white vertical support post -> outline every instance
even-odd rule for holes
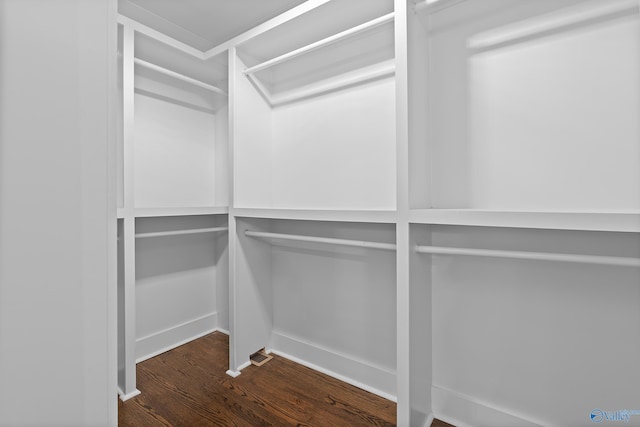
[[[121,397],[123,401],[141,393],[136,389],[135,335],[136,331],[135,318],[135,228],[133,167],[134,159],[134,40],[134,29],[126,24],[123,29],[123,50],[122,54],[123,74],[123,139],[124,151],[123,155],[124,163],[124,216],[123,220],[124,276],[124,296],[121,300],[125,305],[119,309],[120,315],[124,316],[124,336],[119,338],[119,343],[124,346],[124,360],[119,363],[123,365],[124,373],[124,383],[120,384]]]
[[[428,171],[424,171],[424,158],[420,156],[428,154],[423,118],[426,92],[415,88],[424,89],[424,64],[426,52],[424,40],[418,32],[420,24],[412,10],[412,0],[395,0],[396,116],[397,170],[397,279],[397,426],[430,426],[433,419],[431,396],[432,377],[431,354],[431,299],[430,262],[417,257],[413,250],[412,240],[419,236],[422,240],[429,241],[429,230],[424,228],[412,228],[409,222],[409,213],[413,202],[428,206],[428,192],[419,195],[410,185],[417,182],[421,188],[428,183]],[[420,157],[420,164],[412,159],[416,156]]]
[[[240,365],[237,350],[237,313],[236,306],[237,302],[236,293],[236,266],[237,250],[236,217],[230,211],[228,219],[229,232],[228,236],[229,252],[229,307],[228,311],[229,315],[229,369],[226,373],[233,377],[237,377],[240,373]]]
[[[410,321],[409,247],[410,247],[409,225],[400,213],[396,226],[397,252],[396,251],[397,275],[397,339],[397,418],[396,422],[398,426],[414,426],[411,422],[410,401]]]
[[[236,105],[235,104],[236,84],[237,74],[236,51],[236,47],[231,47],[228,51],[228,95],[228,138],[229,148],[228,152],[229,170],[229,207],[228,222],[229,284],[229,305],[228,309],[229,319],[229,369],[226,374],[234,377],[238,375],[239,370],[239,366],[236,348],[237,344],[236,335],[237,331],[236,306],[236,261],[237,247],[236,218],[234,212],[234,194],[235,170],[234,155],[235,133],[234,122]]]
[[[425,226],[410,226],[408,213],[412,207],[430,207],[430,179],[429,160],[430,152],[427,139],[427,128],[423,117],[427,110],[427,52],[424,29],[419,17],[412,9],[412,0],[396,0],[396,60],[398,167],[398,260],[398,425],[417,426],[431,426],[433,415],[431,392],[432,386],[432,318],[431,260],[418,257],[413,248],[417,240],[430,242],[431,230]]]
[[[411,426],[410,399],[410,331],[409,252],[410,242],[408,218],[409,201],[408,192],[409,183],[408,164],[408,78],[407,31],[406,23],[407,7],[407,0],[395,0],[394,4],[395,16],[394,30],[396,71],[396,132],[397,208],[398,214],[396,226],[396,242],[397,246],[396,259],[397,318],[396,322],[397,332],[396,340],[397,346],[397,417],[396,424],[400,426]]]

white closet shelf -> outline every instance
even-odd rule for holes
[[[630,267],[640,267],[640,258],[609,256],[603,256],[576,254],[553,253],[504,250],[492,250],[486,249],[464,248],[425,246],[417,245],[414,250],[418,253],[437,255],[457,255],[517,259],[576,263]]]
[[[237,46],[262,34],[289,22],[330,2],[332,0],[307,0],[301,4],[265,22],[214,47],[203,54],[203,59],[209,59],[227,51],[229,48]]]
[[[396,251],[396,245],[392,243],[376,242],[346,239],[330,238],[313,236],[286,234],[280,233],[264,232],[245,230],[244,234],[249,237],[263,238],[267,239],[286,240],[297,241],[326,244],[342,246],[358,247]]]
[[[371,30],[386,25],[393,25],[395,17],[395,12],[391,12],[371,20],[320,40],[252,66],[246,68],[243,73],[268,104],[273,107],[294,102],[352,86],[395,75],[395,60],[393,59],[347,71],[331,77],[308,84],[299,88],[281,91],[270,89],[266,83],[257,77],[257,73],[328,46],[344,41]]]
[[[386,211],[378,210],[374,211],[360,210],[311,210],[289,209],[238,208],[230,208],[230,214],[238,217],[272,219],[299,220],[327,221],[338,222],[358,222],[381,223],[396,223],[396,211]]]
[[[388,60],[388,61],[346,73],[337,78],[328,79],[312,85],[277,94],[273,94],[257,79],[252,75],[247,75],[247,78],[251,81],[255,88],[259,90],[263,98],[271,107],[275,107],[342,89],[348,87],[373,81],[384,78],[390,77],[395,75],[395,60]]]
[[[556,11],[550,14],[546,14],[525,20],[486,32],[478,34],[469,39],[468,44],[469,49],[487,49],[509,43],[528,39],[535,36],[557,31],[583,23],[638,11],[639,3],[635,0],[625,0],[610,2],[587,2],[583,4],[579,4]]]
[[[430,14],[435,13],[439,11],[458,4],[467,1],[465,0],[419,0],[414,2],[414,6],[413,8],[414,12],[424,12]]]
[[[323,39],[297,49],[248,68],[244,70],[244,74],[248,75],[266,69],[304,54],[354,36],[363,32],[394,21],[394,12],[392,12],[357,26]]]
[[[203,82],[198,80],[173,71],[140,59],[135,57],[134,62],[135,64],[157,72],[174,78],[208,90],[215,93],[223,96],[227,96],[226,92],[221,89],[217,87]]]
[[[228,230],[228,227],[215,227],[195,229],[191,229],[177,230],[157,232],[136,233],[135,236],[137,238],[147,238],[156,237],[173,236],[194,234],[211,233],[219,232]]]
[[[153,217],[176,216],[207,215],[211,215],[228,214],[229,210],[228,207],[169,207],[165,208],[137,208],[133,210],[133,216],[138,217]]]
[[[131,28],[138,33],[143,34],[164,44],[201,60],[205,60],[210,58],[204,56],[203,52],[195,48],[175,39],[125,16],[118,14],[118,23],[124,26]]]
[[[635,232],[640,232],[640,210],[612,211],[512,211],[469,209],[415,209],[409,211],[409,222],[423,224],[456,225],[545,229],[581,230],[586,231]]]

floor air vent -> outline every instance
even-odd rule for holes
[[[273,358],[271,355],[267,354],[265,349],[264,348],[254,353],[250,356],[250,360],[253,365],[257,366],[261,366]]]

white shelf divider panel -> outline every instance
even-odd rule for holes
[[[124,205],[121,211],[123,215],[121,235],[120,257],[121,281],[118,291],[118,324],[119,331],[118,344],[118,383],[120,398],[124,401],[141,393],[136,386],[135,351],[136,328],[135,291],[135,219],[128,214],[134,204],[133,182],[134,178],[133,162],[134,155],[133,143],[135,131],[133,120],[134,112],[134,42],[135,34],[133,28],[125,25],[122,32],[122,89],[123,141],[123,199]]]
[[[530,211],[509,211],[470,209],[418,209],[409,211],[409,222],[419,224],[431,224],[522,228],[597,231],[624,232],[640,232],[640,211],[621,211],[617,212],[595,211],[566,211],[562,212]]]

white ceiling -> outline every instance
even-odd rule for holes
[[[118,0],[119,13],[172,37],[195,48],[205,51],[214,47],[278,15],[283,12],[304,2],[306,0]]]

